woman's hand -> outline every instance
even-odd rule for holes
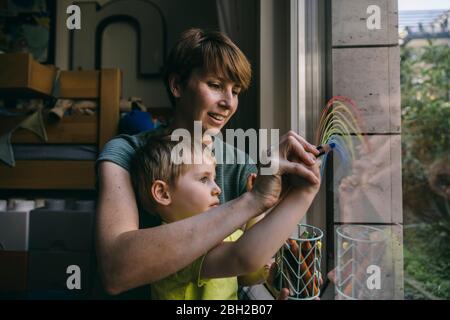
[[[289,295],[289,289],[287,288],[281,288],[278,292],[275,288],[275,278],[278,272],[277,265],[274,260],[273,258],[271,262],[270,262],[268,274],[266,280],[266,284],[268,287],[270,292],[274,295],[275,295],[277,300],[287,300]]]
[[[317,161],[316,156],[320,153],[316,147],[306,141],[303,137],[292,131],[291,131],[284,135],[281,139],[279,147],[279,172],[282,174],[290,174],[298,176],[308,181],[313,184],[320,184],[320,180],[313,167]]]
[[[270,291],[275,295],[277,300],[288,300],[289,296],[290,293],[288,288],[281,288],[279,291],[274,288],[276,284],[275,283],[275,277],[277,276],[278,270],[277,264],[276,264],[274,260],[272,260],[269,266],[265,266],[269,268],[268,274],[266,278],[266,283],[269,288],[269,292]],[[319,286],[322,287],[323,283],[322,275],[319,272]],[[320,300],[319,296],[313,300]]]

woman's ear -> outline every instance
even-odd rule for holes
[[[169,77],[169,84],[172,94],[175,98],[179,98],[181,95],[181,84],[179,75],[172,73]]]
[[[171,204],[171,198],[168,185],[166,182],[159,180],[155,180],[150,188],[151,196],[157,204],[164,205],[162,206],[167,206]]]

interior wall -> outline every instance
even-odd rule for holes
[[[143,98],[144,104],[148,107],[169,107],[170,103],[160,78],[143,78],[137,76],[137,46],[137,36],[129,24],[120,22],[109,25],[103,34],[102,53],[102,68],[118,67],[124,71],[123,98],[133,96]],[[154,0],[150,2],[157,5],[160,9],[166,22],[167,40],[167,51],[172,47],[181,32],[191,27],[197,27],[216,30],[219,28],[215,1],[205,0],[193,0],[189,1],[173,0]],[[88,0],[71,1],[67,0],[58,0],[57,5],[56,57],[55,64],[62,69],[70,69],[70,33],[66,26],[66,8],[73,3],[80,2],[93,2]],[[97,3],[102,6],[111,0],[98,0]],[[81,28],[90,28],[83,24],[83,11],[81,17]]]
[[[155,79],[141,78],[137,78],[138,70],[138,52],[137,48],[138,40],[135,30],[130,24],[124,23],[114,23],[105,28],[103,35],[102,49],[102,68],[109,68],[118,67],[123,70],[123,87],[124,99],[132,96],[142,98],[146,107],[166,107],[170,105],[164,85],[160,78]],[[121,46],[128,50],[117,50],[117,43],[116,39],[121,39]]]

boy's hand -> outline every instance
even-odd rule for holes
[[[263,212],[269,209],[276,204],[280,196],[282,187],[282,182],[281,175],[277,174],[275,175],[260,175],[256,178],[252,190],[249,192],[256,197],[258,203],[263,206]]]
[[[309,169],[314,175],[317,179],[317,181],[313,182],[310,181],[312,180],[307,180],[301,177],[294,175],[289,175],[289,182],[291,186],[294,190],[302,190],[311,193],[316,193],[319,191],[321,183],[320,168],[322,163],[321,159],[318,159],[314,165],[308,166]]]

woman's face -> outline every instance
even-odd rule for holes
[[[218,133],[229,120],[236,111],[238,104],[238,96],[241,89],[238,84],[232,82],[232,81],[221,78],[215,74],[204,72],[199,69],[194,69],[186,84],[180,87],[177,106],[179,122],[182,118],[183,126],[191,129],[194,121],[202,121],[203,131],[210,130],[210,134]]]

